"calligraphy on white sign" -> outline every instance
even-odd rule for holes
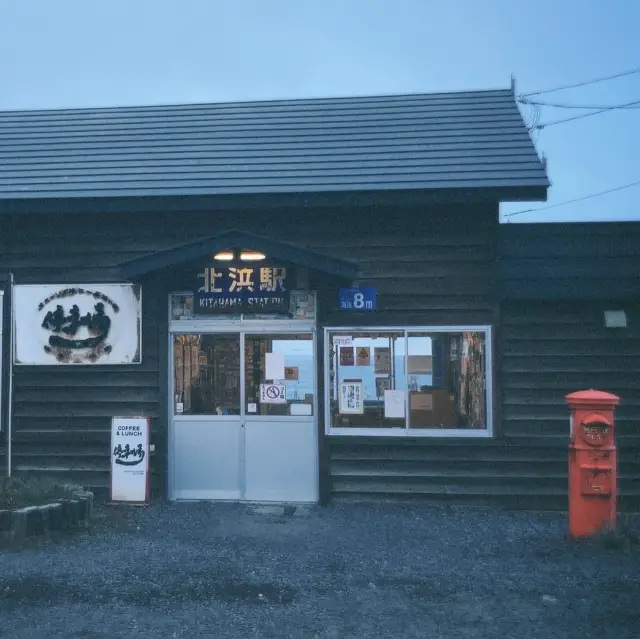
[[[136,364],[141,362],[141,290],[138,284],[86,284],[82,285],[16,285],[14,295],[15,317],[15,363],[29,365],[92,364]]]

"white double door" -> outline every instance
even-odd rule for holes
[[[269,502],[315,502],[318,498],[318,454],[315,332],[278,331],[264,332],[247,330],[208,332],[174,332],[171,336],[172,354],[170,458],[170,498],[177,500],[221,500]],[[270,384],[284,392],[271,399],[265,391]]]

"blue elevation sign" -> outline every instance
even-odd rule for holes
[[[353,311],[375,311],[377,299],[376,289],[372,287],[364,287],[360,288],[345,288],[339,289],[339,306],[340,310]]]

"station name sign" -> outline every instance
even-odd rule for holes
[[[224,313],[232,314],[249,313],[288,313],[290,309],[290,289],[289,284],[290,274],[287,268],[270,266],[235,266],[225,267],[212,266],[204,268],[199,274],[194,297],[194,310],[196,314],[208,315]]]

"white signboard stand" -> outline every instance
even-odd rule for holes
[[[149,443],[150,421],[148,417],[113,417],[112,421],[111,438],[111,465],[110,500],[113,504],[121,502],[147,506],[150,502],[149,467]]]

